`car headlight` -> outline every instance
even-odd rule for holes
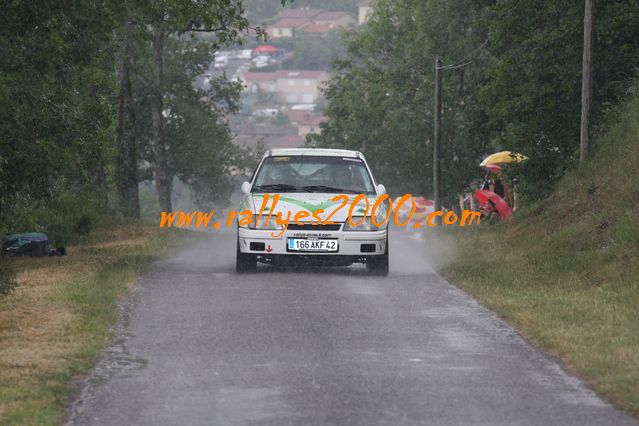
[[[372,224],[370,217],[354,216],[351,219],[352,222],[359,225],[354,226],[347,220],[344,224],[343,231],[377,231],[385,228],[382,226],[376,226]]]
[[[282,226],[278,224],[275,217],[271,217],[267,225],[268,216],[264,216],[260,217],[258,215],[254,215],[254,219],[248,227],[249,229],[266,230],[281,230]]]

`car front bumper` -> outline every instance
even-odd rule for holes
[[[282,231],[259,230],[244,228],[238,228],[239,248],[242,253],[248,253],[258,255],[265,258],[272,258],[276,256],[326,257],[347,258],[356,261],[361,258],[378,255],[383,255],[386,251],[388,229],[373,231],[314,231],[286,230],[281,236],[272,236]],[[311,252],[289,251],[288,246],[288,238],[325,239],[337,239],[338,247],[337,251],[331,252]]]

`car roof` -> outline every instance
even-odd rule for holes
[[[277,148],[268,150],[264,155],[265,157],[272,156],[328,156],[347,157],[364,159],[363,155],[359,151],[339,149],[329,149],[307,148]]]

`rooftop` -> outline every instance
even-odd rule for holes
[[[351,15],[346,12],[340,11],[326,11],[313,17],[313,21],[317,22],[322,21],[334,21],[346,16],[352,17]]]
[[[306,9],[284,9],[278,13],[278,19],[309,19],[323,12],[322,10]]]
[[[284,156],[288,155],[293,156],[297,155],[318,156],[334,156],[341,157],[360,158],[362,157],[361,153],[357,151],[337,149],[328,149],[306,148],[290,148],[282,149],[277,147],[266,152],[264,156]]]
[[[308,19],[299,19],[287,18],[285,19],[280,19],[269,27],[273,28],[300,28],[309,23]]]

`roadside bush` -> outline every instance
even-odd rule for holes
[[[87,192],[77,192],[65,191],[59,193],[49,200],[34,200],[27,198],[15,198],[11,204],[12,208],[5,217],[5,227],[7,233],[31,232],[45,232],[54,245],[62,245],[77,242],[79,237],[85,235],[93,229],[99,218],[104,212],[104,202],[95,195]]]
[[[513,163],[504,165],[504,170],[505,174],[509,179],[511,184],[516,186],[521,201],[525,204],[543,198],[551,193],[557,180],[563,175],[568,164],[570,164],[570,157],[562,154],[558,150],[547,138],[542,137],[524,149],[516,149],[514,150],[527,156],[529,160],[519,163]]]
[[[629,247],[639,248],[639,222],[638,224],[639,215],[631,211],[628,211],[620,217],[615,227],[615,238],[618,244]]]
[[[8,294],[16,288],[17,284],[15,278],[15,274],[8,260],[4,257],[0,257],[0,296],[4,296]]]

